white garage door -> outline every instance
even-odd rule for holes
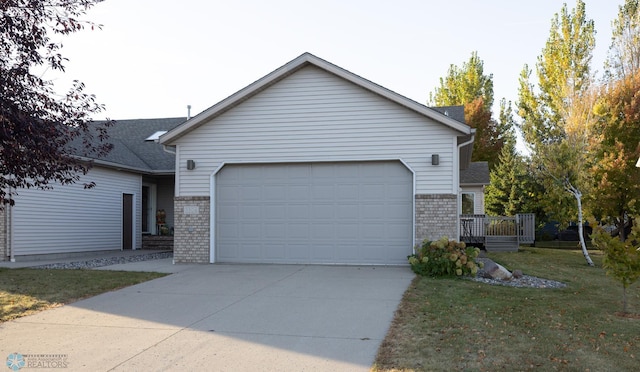
[[[412,174],[402,163],[396,161],[380,162],[276,164],[226,165],[216,176],[216,262],[273,263],[401,264],[405,264],[412,251],[413,197]]]

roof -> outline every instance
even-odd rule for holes
[[[464,113],[464,108],[463,104],[458,106],[447,106],[429,107],[435,110],[462,123],[466,123]]]
[[[460,171],[460,185],[490,185],[490,175],[488,163],[485,161],[480,162],[471,162],[468,168]]]
[[[168,131],[185,122],[187,118],[162,118],[160,119],[150,119],[118,120],[108,128],[109,139],[107,141],[113,144],[113,149],[106,155],[93,161],[97,164],[128,169],[143,173],[175,173],[175,155],[164,151],[162,146],[157,141],[145,140],[150,136],[159,131]]]
[[[437,110],[428,107],[383,87],[313,55],[309,53],[305,53],[223,100],[192,118],[181,126],[160,137],[160,142],[164,144],[170,144],[181,137],[219,115],[227,111],[249,98],[306,66],[312,65],[324,70],[394,102],[451,128],[458,132],[462,136],[472,134],[471,128],[462,121],[456,120]]]

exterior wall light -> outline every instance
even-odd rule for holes
[[[439,154],[432,154],[431,159],[431,164],[434,165],[439,165]]]
[[[195,161],[190,159],[188,160],[187,161],[187,169],[190,170],[191,170],[195,169]]]

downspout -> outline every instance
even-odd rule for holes
[[[475,130],[471,134],[471,138],[467,141],[462,143],[457,146],[458,163],[456,168],[458,185],[456,192],[456,230],[457,236],[455,240],[458,241],[461,235],[460,222],[460,217],[459,212],[461,208],[460,203],[460,151],[462,147],[473,143],[475,139]]]

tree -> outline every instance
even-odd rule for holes
[[[635,246],[640,238],[640,221],[636,221],[632,229],[630,237],[627,241],[622,241],[616,237],[612,237],[609,233],[600,228],[596,227],[593,237],[593,242],[596,247],[604,251],[603,265],[606,270],[608,275],[612,276],[623,285],[623,312],[627,313],[627,288],[640,278],[640,250]]]
[[[621,80],[611,82],[600,91],[600,98],[595,106],[594,110],[598,117],[591,136],[593,140],[592,151],[595,161],[591,169],[594,181],[594,197],[597,201],[594,208],[594,214],[601,219],[609,219],[616,225],[621,241],[625,240],[625,227],[630,215],[640,215],[640,171],[634,166],[640,156],[640,69],[634,73]]]
[[[634,73],[640,68],[640,8],[638,0],[626,0],[624,5],[619,6],[618,18],[612,22],[612,40],[606,65],[607,73],[610,79],[623,79]]]
[[[66,184],[78,181],[81,175],[86,173],[92,164],[88,159],[102,156],[110,150],[111,145],[107,143],[107,127],[113,123],[109,121],[100,125],[91,123],[90,116],[103,110],[103,106],[95,103],[95,97],[84,92],[84,85],[77,80],[61,98],[54,89],[53,82],[34,74],[34,68],[47,68],[64,71],[65,58],[60,53],[63,44],[50,41],[49,33],[67,35],[95,25],[78,19],[90,8],[102,0],[3,0],[0,4],[0,122],[0,207],[14,204],[12,197],[18,188],[48,188],[51,182]],[[84,187],[93,187],[91,183]]]
[[[533,159],[544,178],[543,182],[547,189],[545,198],[548,208],[558,216],[569,217],[566,203],[561,203],[566,200],[566,192],[575,198],[581,246],[587,263],[593,266],[587,250],[582,229],[583,212],[582,207],[583,190],[588,183],[585,177],[588,168],[585,136],[590,110],[586,113],[584,109],[592,78],[590,71],[590,64],[595,43],[595,31],[593,21],[587,19],[584,1],[578,0],[570,14],[565,3],[559,14],[555,14],[552,20],[550,35],[536,64],[536,70],[538,78],[537,88],[530,81],[531,72],[526,64],[521,74],[518,106],[520,115],[523,120],[520,126],[525,139],[532,151]]]
[[[429,104],[437,106],[464,105],[466,123],[476,130],[472,161],[487,161],[492,169],[497,163],[499,154],[504,142],[504,134],[509,131],[511,123],[496,122],[492,117],[491,109],[494,101],[493,90],[493,75],[484,73],[483,61],[479,58],[477,52],[473,52],[468,62],[464,62],[461,67],[451,65],[446,78],[440,78],[440,86],[430,93]]]
[[[538,195],[544,194],[540,189],[542,187],[533,176],[532,171],[523,156],[519,154],[515,147],[515,137],[510,137],[506,142],[500,153],[499,164],[490,172],[490,183],[485,190],[485,208],[488,215],[503,216],[513,216],[519,213],[536,213],[536,221],[542,221],[544,217],[544,211],[538,199]]]
[[[554,14],[549,38],[536,64],[536,70],[538,78],[537,92],[534,85],[530,83],[531,71],[526,64],[520,76],[519,99],[518,103],[519,115],[523,120],[520,126],[525,140],[534,152],[538,146],[564,139],[566,121],[572,114],[573,103],[589,88],[592,78],[590,71],[590,64],[595,43],[595,33],[594,22],[586,18],[585,3],[578,0],[575,8],[570,14],[565,3],[560,14]]]

